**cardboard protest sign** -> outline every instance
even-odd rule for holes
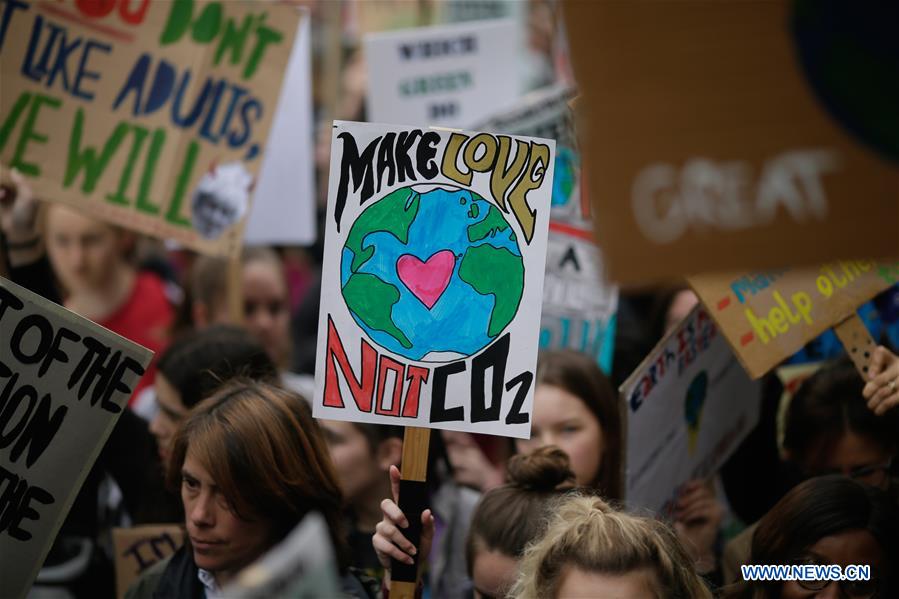
[[[811,265],[833,259],[893,257],[899,253],[899,133],[894,116],[899,97],[895,84],[899,71],[892,51],[897,13],[893,4],[796,1],[587,2],[565,1],[564,12],[583,115],[581,137],[596,215],[597,235],[614,282],[636,284],[705,272]]]
[[[571,111],[568,104],[575,94],[569,87],[556,86],[526,95],[515,107],[478,124],[476,130],[556,139],[557,145],[554,180],[540,339],[540,348],[568,348],[587,353],[595,357],[605,372],[610,372],[614,345],[618,291],[605,277],[602,255],[593,240],[592,216],[584,182],[580,175],[580,158],[573,129]]]
[[[884,263],[863,260],[828,263],[815,269],[788,269],[766,272],[750,272],[694,276],[687,280],[713,316],[747,371],[753,378],[760,377],[826,330],[854,314],[858,306],[899,281],[899,262]]]
[[[32,179],[36,194],[138,232],[175,240],[200,252],[224,254],[239,243],[242,224],[249,210],[251,191],[259,172],[285,69],[299,22],[299,13],[291,7],[270,3],[193,0],[162,2],[130,2],[126,0],[41,2],[9,0],[0,12],[0,68],[3,74],[3,105],[0,109],[0,164],[17,168]]]
[[[320,514],[313,512],[306,516],[300,524],[280,543],[253,564],[242,570],[235,581],[223,590],[223,596],[233,599],[313,599],[342,596],[340,589],[334,552],[326,522]]]
[[[693,479],[706,479],[715,473],[757,424],[761,398],[761,384],[749,379],[705,308],[698,304],[685,319],[661,341],[620,388],[621,407],[624,421],[625,499],[630,509],[647,508],[668,515],[683,483]]]
[[[467,127],[517,100],[522,91],[517,63],[519,54],[519,30],[514,20],[491,20],[485,21],[369,34],[364,37],[365,58],[367,67],[367,113],[370,121],[409,124],[425,123],[444,126]]]
[[[314,416],[322,418],[477,432],[527,438],[529,434],[555,152],[553,140],[336,121],[333,132],[318,344]]]
[[[5,279],[0,279],[0,370],[0,556],[0,597],[23,597],[32,584],[79,489],[152,357],[153,353]]]
[[[310,20],[305,11],[286,70],[269,139],[244,236],[244,245],[311,245],[316,239],[314,164],[313,141],[315,137],[312,115],[311,42]]]
[[[173,554],[180,548],[184,541],[184,532],[179,525],[165,524],[163,525],[147,525],[128,528],[113,528],[112,534],[114,550],[117,598],[122,599],[131,584],[139,578],[141,574],[155,564]]]

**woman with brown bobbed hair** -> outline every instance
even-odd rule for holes
[[[631,599],[712,599],[712,594],[695,571],[691,560],[672,529],[660,521],[616,511],[598,497],[576,496],[564,500],[557,509],[543,538],[527,548],[521,563],[520,575],[509,596],[519,599],[538,599],[588,597],[627,597]]]
[[[221,589],[241,570],[282,540],[309,512],[320,512],[328,524],[340,571],[345,574],[347,559],[341,524],[342,498],[324,438],[305,401],[299,395],[265,383],[239,380],[227,384],[197,406],[181,426],[173,441],[167,476],[168,485],[179,489],[185,513],[186,545],[169,559],[149,569],[129,591],[129,597],[171,597],[188,598],[221,597]],[[341,582],[350,596],[364,597],[368,595],[355,577],[344,575]]]

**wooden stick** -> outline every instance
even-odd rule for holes
[[[402,457],[402,480],[426,481],[430,438],[430,428],[406,427],[404,433],[404,443]]]
[[[404,434],[399,505],[410,524],[405,535],[417,548],[420,544],[421,526],[421,514],[426,507],[425,503],[427,499],[424,486],[426,481],[430,438],[430,428],[406,427]],[[415,563],[411,566],[394,561],[391,570],[390,597],[400,599],[414,599],[420,576],[420,561],[428,557],[420,552],[414,557]]]
[[[842,343],[847,353],[864,380],[868,381],[868,365],[875,346],[875,342],[864,323],[857,314],[853,314],[832,327],[835,333]]]

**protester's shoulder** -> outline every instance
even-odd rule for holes
[[[149,271],[141,271],[138,275],[131,295],[127,303],[119,312],[120,319],[129,322],[139,321],[142,327],[152,327],[154,331],[153,337],[165,336],[164,330],[168,329],[174,316],[174,305],[167,289],[165,281],[156,274]]]
[[[125,594],[125,599],[152,599],[173,556],[169,556],[158,562],[142,573],[140,577],[129,587]]]
[[[741,550],[750,547],[752,542],[752,538],[758,526],[758,522],[756,522],[746,528],[727,543],[725,547],[730,547],[735,550]]]
[[[170,304],[169,296],[167,292],[165,281],[159,275],[154,272],[146,270],[140,270],[137,276],[135,284],[135,296],[143,299],[166,304]]]
[[[755,523],[746,528],[740,533],[725,544],[722,559],[722,572],[725,584],[735,582],[739,580],[740,566],[748,563],[750,557],[752,538],[759,523]]]
[[[454,498],[460,512],[467,514],[472,513],[481,498],[482,493],[472,488],[453,483],[453,490]]]
[[[432,498],[433,508],[438,515],[449,520],[457,519],[464,522],[468,522],[481,496],[481,493],[468,487],[459,485],[452,480],[448,480],[439,486]]]
[[[158,563],[143,573],[138,581],[130,588],[125,598],[132,599],[187,599],[204,597],[204,590],[197,576],[197,569],[193,562],[192,555],[186,546],[181,546],[174,554]]]

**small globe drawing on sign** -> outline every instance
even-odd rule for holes
[[[517,314],[523,293],[524,281],[524,264],[514,231],[497,207],[472,191],[441,185],[416,185],[395,190],[366,208],[351,226],[341,257],[341,283],[342,295],[351,315],[374,343],[389,351],[411,360],[444,362],[474,355],[499,336]]]

